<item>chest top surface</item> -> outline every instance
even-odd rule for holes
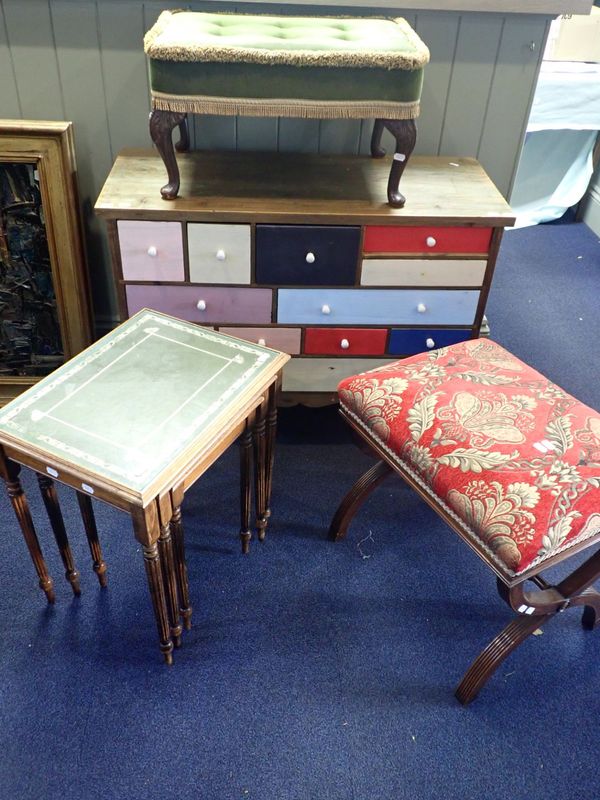
[[[74,467],[140,494],[192,446],[199,451],[231,419],[286,361],[287,357],[279,352],[196,326],[162,314],[144,309],[3,408],[0,414],[0,440],[31,454]]]
[[[96,203],[96,213],[108,219],[145,219],[183,221],[250,222],[257,220],[276,223],[362,224],[406,226],[438,222],[445,224],[509,226],[515,218],[511,208],[478,162],[471,158],[412,156],[403,175],[403,189],[408,199],[404,209],[393,208],[385,201],[390,159],[375,159],[364,156],[338,156],[279,153],[225,153],[196,151],[177,155],[181,176],[180,194],[175,200],[161,199],[159,191],[164,181],[164,165],[157,152],[150,149],[123,150],[117,158]]]

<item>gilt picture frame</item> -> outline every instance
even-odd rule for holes
[[[0,120],[0,407],[90,344],[93,339],[90,295],[76,179],[76,163],[72,122]]]

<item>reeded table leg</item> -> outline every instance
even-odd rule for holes
[[[39,578],[39,586],[45,593],[48,603],[55,603],[55,596],[52,579],[49,574],[43,557],[24,490],[19,479],[21,467],[17,463],[9,461],[0,447],[0,470],[5,481],[8,494],[20,526],[33,563]]]
[[[255,490],[256,528],[259,541],[263,541],[266,534],[267,519],[266,474],[266,431],[268,407],[266,400],[257,411],[256,421],[253,432],[255,461],[254,466]]]
[[[78,491],[76,493],[90,551],[93,561],[93,568],[97,576],[101,587],[105,588],[107,584],[106,566],[99,541],[95,519],[91,499],[88,495]]]
[[[168,665],[173,664],[173,642],[171,638],[169,621],[162,575],[160,556],[158,546],[158,539],[160,534],[157,504],[153,503],[145,509],[132,507],[132,519],[136,538],[142,546],[149,589],[159,635],[160,649]]]
[[[179,616],[179,606],[177,582],[170,521],[172,514],[170,495],[168,494],[159,500],[160,527],[160,535],[158,543],[162,570],[163,582],[166,598],[171,636],[175,647],[181,647],[182,626]]]
[[[278,386],[276,381],[269,389],[268,406],[266,424],[265,478],[265,501],[264,522],[262,526],[259,530],[259,540],[264,540],[268,524],[271,514],[270,504],[271,500],[273,477],[277,424],[277,404]]]
[[[173,515],[171,519],[171,530],[178,586],[178,593],[180,606],[179,610],[185,630],[191,630],[191,624],[192,608],[189,595],[189,587],[187,567],[185,557],[184,531],[182,521],[181,505],[183,500],[183,489],[180,487],[173,490],[171,495],[172,499]]]
[[[181,125],[185,120],[185,114],[181,113],[155,109],[150,112],[149,127],[151,137],[166,167],[169,182],[161,188],[161,194],[164,199],[174,199],[178,195],[180,184],[180,177],[172,137],[172,130],[179,125],[183,144],[186,140],[185,135],[181,129]]]
[[[242,553],[246,555],[249,551],[251,537],[250,525],[251,505],[251,482],[252,448],[253,439],[252,430],[252,421],[246,420],[246,428],[240,439],[240,502],[241,520],[240,537],[242,548]]]
[[[42,497],[65,569],[65,576],[71,586],[75,596],[80,596],[81,592],[79,580],[79,573],[76,568],[67,535],[55,485],[52,479],[43,474],[37,473],[37,477]]]

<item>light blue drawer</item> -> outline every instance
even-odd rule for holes
[[[472,290],[380,290],[358,289],[279,289],[278,294],[277,322],[282,323],[331,325],[350,324],[379,325],[397,324],[416,325],[473,325],[480,292]]]

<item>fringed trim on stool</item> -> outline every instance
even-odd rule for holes
[[[364,101],[240,98],[193,95],[175,95],[152,91],[152,109],[184,113],[192,113],[230,116],[234,115],[268,117],[286,117],[328,119],[357,119],[376,118],[406,120],[418,118],[420,109],[419,101],[406,102],[384,101]]]

